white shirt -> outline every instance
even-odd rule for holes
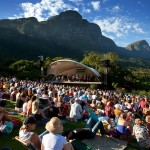
[[[109,118],[108,116],[102,116],[97,119],[103,122],[108,122]]]
[[[73,95],[74,98],[78,98],[78,93],[76,92],[74,92]]]
[[[52,97],[52,93],[53,95],[52,91],[49,91],[48,93],[49,97],[53,98]]]
[[[27,113],[27,103],[26,101],[23,105],[23,112],[26,113]]]
[[[20,95],[19,91],[16,95],[16,100],[18,100]]]
[[[70,118],[74,118],[72,117],[76,116],[80,118],[82,117],[82,109],[81,105],[75,102],[75,103],[71,105],[70,116]]]
[[[19,133],[19,139],[24,142],[26,143],[30,143],[31,141],[30,140],[32,136],[34,133],[35,132],[25,132],[24,130],[20,130]]]
[[[97,96],[98,95],[92,95],[92,99],[95,100],[96,100]]]
[[[61,136],[63,135],[50,133],[45,135],[44,134],[42,141],[43,147],[44,145],[44,150],[62,150],[65,144],[67,144],[67,142],[65,138],[66,137]]]

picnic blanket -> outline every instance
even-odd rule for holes
[[[95,135],[97,136],[93,139],[88,139],[81,141],[84,143],[90,146],[91,148],[92,146],[92,150],[123,150],[127,147],[127,143],[128,142],[124,141],[111,137],[102,137],[98,135]]]

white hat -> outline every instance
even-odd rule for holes
[[[116,103],[115,108],[122,110],[122,105],[118,104],[117,105]]]

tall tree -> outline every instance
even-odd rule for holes
[[[9,67],[10,71],[11,69],[12,75],[15,75],[20,78],[23,79],[29,78],[30,79],[37,79],[40,74],[40,71],[38,67],[37,68],[37,63],[35,61],[23,60],[18,60],[20,61],[16,61],[16,62],[11,64]]]

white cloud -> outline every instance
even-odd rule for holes
[[[120,11],[120,7],[121,6],[117,5],[113,7],[112,10],[115,14],[116,13]]]
[[[79,10],[79,8],[74,8],[72,9],[78,12]]]
[[[106,34],[109,35],[113,36],[115,39],[115,37],[117,38],[124,37],[131,33],[131,32],[140,33],[144,33],[143,29],[141,28],[139,23],[135,23],[126,18],[122,16],[123,17],[112,17],[104,19],[94,19],[94,21],[93,22],[99,25],[102,31],[102,33],[106,35]]]
[[[132,42],[125,42],[120,40],[116,40],[115,42],[116,44],[122,46],[120,47],[125,47],[131,43]]]
[[[144,33],[144,30],[143,32],[142,27],[141,29],[138,23],[137,23],[133,25],[134,30],[138,33]]]
[[[10,17],[11,19],[23,17],[27,18],[28,17],[35,17],[40,21],[46,20],[48,18],[55,15],[59,14],[60,11],[73,10],[78,10],[78,8],[76,8],[76,7],[69,4],[64,3],[64,1],[62,0],[41,0],[41,2],[38,2],[34,4],[32,3],[27,2],[19,4],[22,9],[22,13],[17,16],[16,14],[14,17]],[[79,0],[77,1],[82,1],[80,0]]]
[[[117,13],[121,11],[121,9],[119,5],[116,5],[110,8],[106,8],[107,11],[112,13],[113,14]]]
[[[103,0],[103,3],[105,3],[109,1],[110,0]]]
[[[82,12],[86,13],[90,13],[92,11],[90,9],[83,7],[82,10]]]
[[[67,0],[73,3],[78,6],[80,5],[84,5],[83,0]]]
[[[113,40],[117,39],[115,37],[111,35],[106,33],[107,32],[103,32],[103,35]]]
[[[137,3],[137,4],[143,7],[144,7],[144,4],[140,1],[138,2]]]
[[[100,8],[100,1],[92,1],[91,4],[92,5],[94,10],[99,10]]]
[[[78,2],[82,2],[84,0],[68,0],[68,1],[72,2],[76,2],[74,3]]]

